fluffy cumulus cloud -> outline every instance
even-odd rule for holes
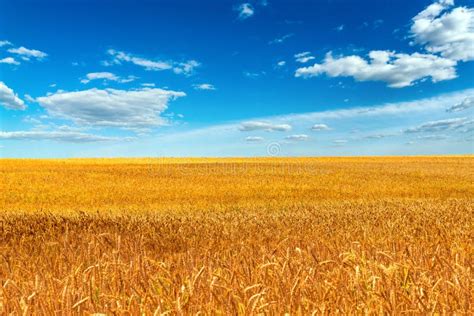
[[[0,63],[15,65],[17,65],[21,64],[12,57],[6,57],[2,59],[0,59]]]
[[[238,18],[242,20],[249,18],[254,15],[255,11],[253,6],[249,3],[241,3],[236,9],[238,12]]]
[[[296,134],[294,135],[290,135],[285,137],[286,140],[293,141],[305,141],[309,139],[309,136],[305,134]]]
[[[239,130],[247,132],[250,131],[264,130],[265,131],[280,131],[282,132],[291,130],[291,126],[287,124],[275,124],[267,122],[259,121],[251,121],[247,122],[244,122],[239,126]]]
[[[447,112],[457,112],[461,111],[474,107],[474,97],[466,97],[463,101],[452,106],[447,109]]]
[[[23,59],[28,60],[31,58],[35,58],[40,60],[48,56],[47,55],[47,54],[41,51],[34,49],[29,49],[22,46],[23,47],[15,48],[11,48],[7,51],[13,54],[16,54],[22,57]]]
[[[122,78],[112,73],[108,72],[95,72],[93,73],[88,73],[85,78],[81,80],[81,83],[86,84],[93,80],[116,81],[114,82],[124,83],[131,82],[137,79],[137,77],[133,76],[129,76],[125,78]]]
[[[8,132],[0,131],[0,139],[5,140],[51,140],[64,142],[83,143],[93,142],[114,141],[123,141],[130,140],[133,138],[124,138],[103,136],[85,133],[78,132],[62,131],[10,131]]]
[[[322,63],[317,63],[309,67],[302,67],[296,70],[295,77],[312,77],[325,74],[331,77],[338,77],[342,76],[351,77],[358,81],[383,81],[393,88],[400,88],[410,86],[421,80],[430,78],[432,82],[437,82],[456,78],[456,62],[474,60],[474,9],[466,7],[454,7],[454,0],[438,0],[427,7],[413,18],[409,36],[412,40],[411,44],[420,46],[425,51],[408,54],[384,50],[370,51],[368,59],[357,55],[345,56],[334,58],[329,51]]]
[[[296,61],[300,63],[305,63],[311,60],[315,59],[315,57],[310,54],[312,53],[308,52],[303,52],[294,55]]]
[[[97,127],[115,127],[133,130],[141,130],[164,125],[167,121],[159,115],[167,109],[170,100],[185,96],[186,93],[154,88],[143,88],[138,90],[94,89],[70,92],[58,92],[37,98],[36,101],[45,109],[51,117],[66,119],[72,121],[76,124]]]
[[[413,23],[411,27],[411,35],[413,39],[413,44],[418,44],[423,45],[428,52],[437,53],[446,58],[464,61],[474,60],[474,9],[465,7],[457,7],[450,10],[454,4],[454,0],[439,0],[426,8],[413,18]]]
[[[196,90],[216,90],[215,86],[211,84],[207,83],[204,83],[200,84],[194,84],[193,87]]]
[[[412,54],[402,54],[389,51],[370,51],[368,60],[355,55],[339,57],[333,57],[331,53],[327,54],[323,62],[309,67],[303,67],[296,70],[295,77],[313,77],[325,74],[331,77],[352,77],[359,81],[383,81],[387,83],[389,87],[395,88],[399,88],[413,85],[416,81],[428,78],[435,82],[456,78],[456,62],[452,60],[429,54],[414,53]]]
[[[23,100],[20,99],[14,92],[11,88],[10,88],[4,83],[0,81],[0,105],[8,109],[21,110],[27,109],[26,108],[26,106]]]
[[[314,131],[323,131],[331,129],[325,124],[315,124],[310,128]]]
[[[113,49],[109,49],[106,53],[112,57],[112,61],[106,61],[102,63],[107,66],[116,64],[129,63],[142,67],[148,71],[155,71],[172,70],[174,73],[179,74],[190,75],[194,73],[195,69],[201,65],[200,63],[194,60],[189,60],[185,62],[165,61],[156,60],[152,60],[136,56],[122,51],[118,51]]]
[[[255,136],[249,136],[245,138],[245,140],[246,142],[255,143],[263,142],[264,140],[264,138],[263,137]]]
[[[460,118],[456,118],[432,121],[422,124],[416,127],[405,130],[405,133],[417,133],[436,132],[459,129],[471,126],[474,124],[474,119],[466,117],[462,117]]]

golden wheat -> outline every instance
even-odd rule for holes
[[[201,159],[82,159],[60,160],[0,160],[0,314],[183,314],[328,314],[473,313],[474,211],[474,157],[309,158]]]

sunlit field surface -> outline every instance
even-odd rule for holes
[[[409,313],[473,314],[474,212],[474,156],[461,157],[212,159],[85,159],[63,160],[0,160],[0,314],[62,315],[95,313],[116,314],[262,314]]]

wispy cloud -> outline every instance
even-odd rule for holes
[[[244,122],[239,126],[239,130],[247,132],[250,131],[264,130],[265,131],[278,131],[282,132],[291,130],[291,126],[288,124],[273,124],[268,122],[258,121],[247,121],[249,122]]]
[[[18,48],[11,48],[7,51],[13,54],[16,54],[22,57],[23,59],[28,60],[31,58],[39,59],[40,60],[48,56],[47,54],[41,51],[34,49],[29,49],[22,46]]]
[[[244,20],[249,18],[254,15],[255,11],[253,6],[249,3],[241,3],[236,9],[238,12],[238,17],[240,20]]]
[[[157,60],[152,60],[139,57],[135,56],[131,54],[120,51],[117,51],[113,49],[110,49],[106,52],[113,57],[112,64],[120,64],[126,62],[128,62],[144,68],[149,71],[160,71],[170,69],[172,69],[172,62],[161,61]]]
[[[396,136],[396,134],[373,134],[365,136],[362,138],[367,139],[375,140],[378,139],[384,139],[384,138]]]
[[[200,84],[194,84],[193,87],[196,90],[216,90],[215,86],[209,83],[202,83]]]
[[[309,139],[309,136],[305,134],[295,134],[293,135],[289,135],[285,137],[285,140],[294,141],[305,141]]]
[[[308,52],[303,52],[294,55],[296,61],[300,63],[305,63],[311,60],[315,59],[315,57],[310,54],[312,53]]]
[[[51,140],[64,142],[81,143],[112,141],[126,141],[133,139],[129,137],[113,137],[97,135],[85,133],[76,132],[60,131],[0,131],[0,140]]]
[[[255,143],[263,142],[264,140],[264,138],[263,137],[255,136],[249,136],[245,138],[245,140],[246,142]]]
[[[280,44],[287,40],[288,39],[294,36],[294,34],[290,33],[274,39],[270,41],[269,40],[269,44]]]
[[[266,74],[266,73],[262,71],[263,72],[253,72],[245,71],[244,70],[243,75],[248,78],[255,79],[262,76]]]
[[[95,72],[93,73],[88,73],[85,78],[80,80],[81,83],[86,84],[90,82],[90,81],[97,80],[112,81],[122,83],[126,83],[131,82],[139,78],[135,76],[129,76],[125,78],[122,78],[112,73],[108,72]]]
[[[415,133],[436,132],[450,130],[457,129],[468,126],[474,125],[474,119],[466,117],[462,117],[460,118],[456,118],[432,121],[422,124],[416,127],[405,130],[405,133]]]
[[[456,104],[450,107],[445,111],[449,112],[457,112],[465,110],[469,108],[474,107],[474,97],[466,97],[463,101]]]
[[[336,27],[335,28],[336,31],[340,32],[344,30],[345,25],[343,24],[340,25]]]
[[[125,63],[131,63],[138,66],[142,67],[148,71],[156,71],[171,70],[177,74],[182,74],[188,76],[193,74],[197,68],[202,65],[198,61],[194,60],[190,60],[181,62],[169,60],[168,61],[147,59],[145,58],[136,56],[132,54],[121,51],[118,51],[113,49],[109,49],[106,53],[112,57],[112,61],[104,61],[103,64],[107,66],[118,65]]]

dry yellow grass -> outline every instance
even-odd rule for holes
[[[85,159],[63,160],[0,160],[0,314],[81,314],[94,313],[117,314],[264,314],[407,313],[473,314],[474,210],[474,157],[427,157],[255,159]]]

